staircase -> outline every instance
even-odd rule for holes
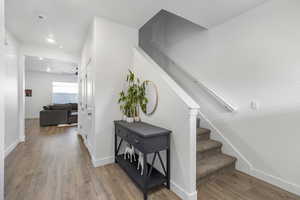
[[[203,128],[197,128],[197,182],[197,186],[211,179],[221,173],[225,173],[231,170],[235,169],[235,164],[237,159],[228,155],[222,153],[222,143],[210,139],[210,130]]]

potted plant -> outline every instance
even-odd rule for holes
[[[126,105],[127,104],[122,102],[126,102],[126,96],[123,90],[122,92],[121,90],[120,95],[118,102],[119,104],[122,103],[124,103],[120,105],[120,109],[123,115],[123,120],[126,121],[127,121],[127,117],[128,109]]]
[[[129,70],[129,74],[127,76],[126,81],[128,85],[127,91],[122,91],[120,92],[120,96],[118,102],[120,105],[120,109],[123,114],[123,119],[126,118],[127,122],[129,122],[140,121],[139,112],[139,104],[143,110],[144,109],[145,109],[148,102],[148,100],[145,95],[146,86],[146,82],[141,83],[141,82],[135,75],[131,70]]]

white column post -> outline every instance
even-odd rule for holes
[[[189,177],[189,200],[197,200],[197,196],[196,179],[196,147],[197,143],[196,130],[196,121],[199,111],[199,109],[197,108],[190,108],[189,119],[189,125],[190,129],[189,134],[189,143],[190,167],[187,173],[188,173]]]

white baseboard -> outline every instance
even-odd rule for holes
[[[204,121],[209,129],[217,135],[219,136],[220,141],[222,141],[225,148],[225,144],[229,149],[228,153],[223,149],[224,153],[227,153],[238,158],[237,167],[236,165],[237,169],[249,175],[264,181],[270,184],[274,185],[287,191],[295,194],[300,195],[300,185],[295,184],[276,176],[267,173],[261,170],[255,168],[251,162],[234,146],[231,142],[218,128],[214,126],[212,122],[206,118],[206,117],[203,113],[199,112],[200,116]]]
[[[25,136],[20,136],[19,138],[19,142],[25,142]]]
[[[88,141],[86,139],[85,135],[79,132],[78,131],[78,135],[80,135],[82,137],[83,141],[83,142],[89,153],[91,158],[94,158],[93,154],[92,147]]]
[[[221,140],[219,141],[223,143],[223,149],[222,147],[223,152],[235,157],[238,159],[238,165],[244,169],[242,170],[249,170],[253,168],[253,166],[249,160],[238,150],[224,134],[215,126],[214,125],[203,113],[199,111],[199,117],[204,120],[202,123],[204,122],[204,127],[210,129],[212,134],[211,135],[212,139],[216,139]],[[224,151],[226,147],[227,147],[228,152]],[[216,137],[218,138],[213,138]]]
[[[16,147],[20,142],[19,139],[17,140],[10,145],[10,146],[5,149],[5,157],[7,157]]]
[[[295,184],[283,179],[279,177],[277,177],[267,173],[260,170],[256,169],[253,168],[249,173],[245,172],[246,173],[250,175],[266,182],[270,184],[274,185],[287,191],[293,193],[297,195],[300,195],[300,185]]]
[[[171,190],[181,198],[181,199],[186,200],[197,200],[197,190],[191,193],[186,192],[185,190],[172,181],[171,182]],[[101,159],[97,159],[93,156],[91,154],[92,159],[92,163],[95,168],[98,167],[104,166],[105,165],[114,163],[114,158],[113,156],[107,157]]]
[[[85,145],[90,155],[92,163],[95,168],[98,167],[105,166],[103,165],[114,163],[114,157],[112,156],[102,158],[98,159],[93,155],[92,147],[86,139],[85,135],[80,132],[77,133],[82,136],[84,145]]]
[[[197,200],[197,190],[191,193],[187,193],[184,189],[179,186],[171,180],[171,190],[181,198],[181,199],[186,200]]]
[[[92,147],[88,141],[86,140],[84,140],[84,143],[92,159],[92,162],[94,160],[98,160],[96,159],[95,158],[93,155],[93,152]]]
[[[114,163],[114,157],[112,156],[107,157],[99,159],[97,159],[93,156],[91,156],[92,158],[92,163],[95,168],[98,167],[99,167],[109,164]]]
[[[197,190],[191,193],[186,192],[185,190],[172,181],[171,182],[171,190],[181,198],[181,199],[186,200],[197,200]],[[95,159],[95,157],[91,155],[92,159],[92,163],[95,168],[98,167],[104,166],[105,165],[114,163],[114,158],[113,156],[107,157],[100,159]]]

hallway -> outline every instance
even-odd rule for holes
[[[5,159],[5,200],[113,200],[138,200],[142,199],[142,194],[119,167],[114,164],[107,165],[103,167],[95,168],[92,166],[89,155],[76,131],[77,127],[52,127],[40,128],[37,120],[26,120],[26,143],[19,144],[15,150]],[[231,174],[222,175],[211,181],[199,187],[198,200],[295,200],[299,200],[300,198],[272,186],[256,179],[236,171]],[[164,188],[151,193],[148,199],[155,200],[175,200],[180,199],[173,193]]]

